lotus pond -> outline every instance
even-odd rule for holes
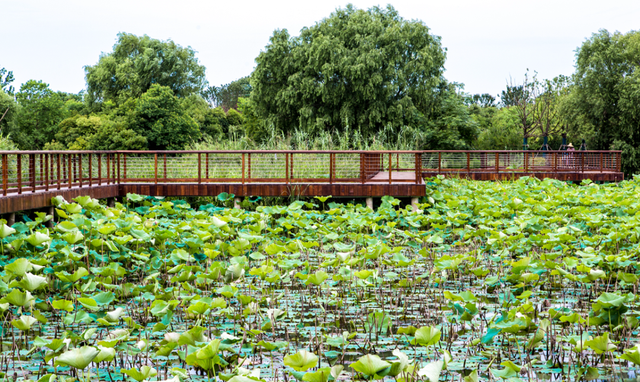
[[[363,380],[408,381],[549,380],[635,380],[640,351],[637,341],[640,312],[637,295],[640,230],[640,180],[604,185],[572,185],[553,180],[522,179],[509,183],[432,179],[427,183],[427,197],[416,211],[387,196],[375,212],[361,205],[328,203],[326,198],[294,202],[287,206],[261,206],[252,211],[204,205],[196,209],[179,200],[169,201],[130,195],[113,209],[85,196],[69,201],[55,198],[56,218],[42,214],[9,227],[0,220],[1,257],[0,304],[1,320],[0,377],[13,380],[191,381],[222,380],[235,382]]]

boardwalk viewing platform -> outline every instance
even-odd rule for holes
[[[621,151],[323,151],[293,151],[1,151],[0,202],[0,214],[50,206],[52,196],[61,195],[68,200],[81,195],[89,195],[95,198],[119,197],[131,193],[156,196],[212,196],[224,192],[241,196],[291,196],[378,197],[389,195],[396,197],[417,197],[425,195],[424,178],[439,175],[462,177],[480,180],[507,180],[525,176],[573,181],[588,179],[595,181],[622,181]]]

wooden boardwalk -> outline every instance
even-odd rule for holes
[[[525,176],[575,181],[586,179],[597,181],[621,181],[625,177],[620,171],[621,151],[577,151],[573,152],[537,151],[90,151],[5,151],[0,153],[2,159],[1,170],[0,214],[51,206],[51,197],[60,195],[69,200],[82,195],[98,198],[120,197],[130,193],[158,196],[214,196],[226,191],[240,197],[247,196],[283,197],[294,196],[377,197],[388,195],[396,197],[423,197],[426,191],[423,178],[439,175],[485,180],[507,180]]]

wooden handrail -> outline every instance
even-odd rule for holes
[[[420,151],[382,150],[368,151],[322,150],[233,150],[145,151],[117,150],[113,151],[0,151],[1,167],[2,171],[0,197],[31,192],[93,187],[104,185],[118,185],[136,183],[195,183],[199,184],[222,183],[252,184],[261,183],[325,183],[329,185],[357,183],[366,183],[391,185],[405,183],[422,184],[422,176],[438,174],[459,174],[480,179],[495,179],[500,177],[479,174],[498,174],[504,177],[511,173],[541,174],[578,173],[588,177],[587,173],[620,173],[621,150],[602,151],[467,150],[424,150]],[[623,175],[615,175],[619,180]]]

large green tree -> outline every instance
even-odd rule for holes
[[[359,10],[350,5],[343,9],[339,9],[312,27],[302,29],[300,37],[291,37],[286,30],[275,31],[268,46],[256,59],[257,65],[252,75],[252,97],[257,115],[284,132],[290,133],[299,128],[308,133],[316,133],[322,130],[359,130],[364,134],[371,134],[389,126],[397,130],[408,123],[415,111],[425,114],[427,119],[434,102],[434,90],[441,84],[445,54],[438,37],[429,33],[429,28],[422,22],[404,20],[393,7]]]
[[[587,125],[592,129],[590,149],[623,149],[622,163],[623,171],[629,174],[640,171],[640,106],[640,45],[640,31],[634,31],[624,34],[618,32],[612,33],[602,29],[582,44],[577,53],[573,106],[579,109]]]
[[[188,145],[200,139],[201,135],[198,124],[186,111],[169,87],[153,84],[150,89],[137,100],[129,128],[147,139],[149,148],[153,150],[182,150]]]
[[[16,95],[16,99],[20,107],[18,111],[14,125],[9,131],[11,137],[21,150],[39,150],[43,148],[45,144],[53,139],[58,129],[58,124],[64,117],[65,110],[64,103],[58,94],[50,89],[48,85],[41,81],[30,80],[22,85],[19,92]]]
[[[88,100],[90,104],[99,101],[112,101],[118,103],[124,102],[127,98],[137,98],[146,92],[154,83],[170,88],[176,96],[183,97],[202,92],[207,84],[205,77],[205,67],[199,64],[194,51],[191,47],[183,47],[170,40],[166,41],[157,40],[145,35],[141,37],[126,33],[120,33],[112,53],[102,54],[97,64],[92,66],[85,66]]]

